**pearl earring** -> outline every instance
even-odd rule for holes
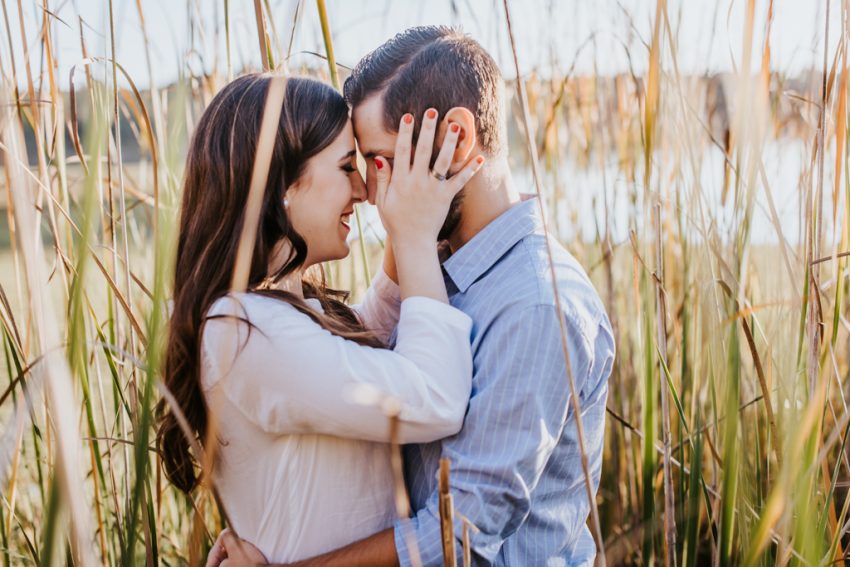
[[[284,198],[283,201],[283,205],[285,209],[288,209],[289,205],[289,203],[288,199]]]

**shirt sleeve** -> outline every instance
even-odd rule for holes
[[[481,531],[470,536],[474,564],[491,564],[499,553],[504,541],[518,529],[529,514],[531,496],[565,427],[571,427],[569,387],[558,319],[553,305],[537,305],[503,313],[488,329],[490,344],[480,347],[476,359],[475,388],[462,432],[442,443],[442,457],[449,459],[451,464],[450,487],[456,509]],[[407,542],[415,539],[423,567],[437,567],[443,564],[441,544],[438,495],[435,489],[423,508],[408,523],[399,521],[395,526],[395,544],[402,567],[413,564]],[[567,330],[570,358],[578,391],[584,387],[596,389],[597,382],[607,379],[607,371],[594,363],[595,349],[604,348],[600,356],[613,356],[613,340],[608,333],[599,333],[600,343],[591,345],[584,331],[568,319]],[[586,493],[581,489],[562,512],[575,518],[572,539],[577,541],[589,511]],[[563,479],[565,488],[584,482],[577,445],[571,477]],[[455,516],[455,531],[459,565],[462,561],[462,522]]]
[[[400,443],[427,442],[456,433],[460,429],[470,393],[472,365],[469,338],[471,319],[453,307],[429,298],[409,297],[401,305],[397,347],[393,350],[370,348],[332,334],[290,305],[271,298],[242,294],[219,299],[211,309],[203,333],[205,355],[213,360],[206,367],[213,378],[205,381],[205,388],[220,386],[226,397],[254,424],[271,434],[317,433],[386,443],[389,439],[389,421],[383,407],[391,399],[400,406]]]
[[[372,284],[367,290],[362,303],[351,306],[365,327],[376,334],[384,344],[388,344],[392,332],[398,324],[402,300],[399,286],[389,278],[382,268],[372,280]]]

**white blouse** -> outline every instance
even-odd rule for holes
[[[366,347],[332,334],[283,301],[254,294],[239,294],[218,299],[208,311],[208,319],[202,333],[202,384],[210,413],[217,419],[220,442],[215,477],[221,498],[237,534],[256,545],[270,562],[293,562],[333,550],[392,526],[395,514],[387,416],[378,404],[366,403],[358,391],[366,390],[372,400],[392,398],[400,402],[400,443],[430,442],[459,432],[470,396],[472,365],[469,341],[471,318],[451,306],[422,296],[400,300],[398,287],[383,273],[378,274],[357,311],[365,326],[386,339],[398,325],[397,342],[394,351]],[[312,309],[322,311],[318,300],[306,300]],[[243,317],[254,325],[250,328],[232,317]]]

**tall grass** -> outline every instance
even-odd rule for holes
[[[850,0],[819,2],[825,37],[829,18],[840,21],[837,50],[820,53],[820,68],[801,78],[770,72],[775,11],[772,1],[739,0],[730,6],[744,20],[733,73],[725,77],[694,77],[680,70],[677,19],[664,0],[655,0],[651,31],[641,52],[627,52],[641,73],[576,75],[570,62],[595,46],[592,41],[561,58],[552,77],[527,76],[510,87],[510,147],[518,176],[529,171],[544,204],[552,239],[561,239],[586,267],[610,313],[619,353],[609,385],[604,464],[589,523],[608,564],[746,565],[843,563],[848,540],[850,471],[847,375],[850,369],[847,258],[850,251],[850,190],[847,98]],[[183,155],[194,123],[225,78],[184,72],[175,84],[139,91],[115,54],[115,13],[120,4],[103,0],[104,28],[53,16],[61,2],[30,2],[39,21],[37,37],[28,37],[22,14],[28,3],[1,0],[5,41],[0,54],[0,136],[8,247],[0,256],[0,365],[0,565],[199,564],[226,517],[208,487],[187,498],[165,483],[151,439],[153,403],[163,392],[159,378],[173,260]],[[299,2],[295,26],[312,10],[319,15],[322,54],[298,68],[291,60],[294,33],[280,41],[272,2],[235,3],[222,0],[228,77],[239,72],[232,50],[235,10],[248,10],[262,69],[315,74],[338,88],[346,54],[333,53],[334,13],[321,2]],[[350,259],[325,267],[332,284],[362,293],[381,252],[381,242],[358,211],[359,240]],[[55,26],[75,26],[86,59],[73,66],[71,92],[61,93]],[[579,208],[574,178],[589,172],[601,174],[591,211]],[[791,181],[773,176],[776,148],[802,157]],[[155,73],[144,2],[136,1],[149,79]],[[505,1],[498,33],[514,39],[505,14],[522,22],[521,3]],[[798,234],[780,213],[789,200],[798,203]],[[529,56],[521,42],[512,51],[515,67]],[[767,224],[770,241],[754,237],[756,223]],[[89,42],[106,44],[102,56],[89,56]],[[126,162],[130,146],[140,148],[138,161]],[[463,517],[464,541],[476,535]],[[565,386],[575,390],[575,377],[565,376]]]

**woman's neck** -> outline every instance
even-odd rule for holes
[[[274,283],[267,280],[262,283],[261,287],[283,291],[290,293],[303,300],[304,298],[303,294],[302,279],[307,268],[306,262],[305,265],[293,271]],[[286,261],[291,257],[291,244],[285,240],[281,240],[275,247],[269,264],[268,273],[275,273],[281,269]]]
[[[302,281],[303,274],[301,270],[297,270],[287,275],[271,286],[271,288],[290,293],[303,300],[304,299]]]

